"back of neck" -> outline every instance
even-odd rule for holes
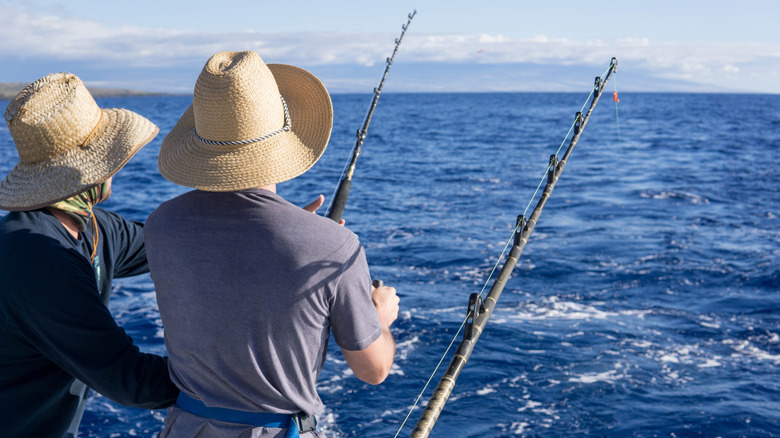
[[[47,210],[53,214],[60,222],[70,235],[77,239],[79,238],[79,228],[72,217],[71,217],[63,211],[52,207],[47,207]]]

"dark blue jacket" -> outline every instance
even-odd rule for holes
[[[169,378],[166,358],[140,352],[122,328],[118,326],[107,308],[112,279],[148,272],[141,224],[127,221],[119,215],[95,208],[95,213],[99,227],[99,244],[95,267],[90,262],[92,243],[91,221],[80,239],[74,239],[54,216],[45,209],[28,212],[11,212],[0,220],[0,428],[4,437],[28,436],[43,437],[61,437],[66,433],[77,408],[78,398],[70,393],[71,383],[77,378],[105,396],[123,405],[154,409],[167,407],[175,401],[178,391]]]

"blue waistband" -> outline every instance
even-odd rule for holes
[[[299,428],[297,423],[293,420],[294,414],[286,414],[263,412],[252,412],[216,407],[208,407],[201,401],[193,398],[189,396],[182,391],[179,395],[176,404],[178,408],[202,417],[232,423],[245,424],[257,427],[282,428],[287,428],[287,432],[284,438],[295,438],[299,437]]]

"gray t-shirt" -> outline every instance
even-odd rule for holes
[[[296,207],[272,192],[260,188],[234,192],[192,191],[162,204],[149,216],[144,229],[147,255],[162,320],[172,379],[181,390],[210,406],[252,411],[287,413],[302,411],[312,415],[319,413],[323,407],[315,386],[325,360],[330,329],[339,346],[348,350],[363,350],[381,335],[381,326],[371,298],[371,280],[363,249],[354,233],[332,221]]]

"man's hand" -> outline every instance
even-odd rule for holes
[[[390,325],[397,319],[400,299],[397,295],[395,288],[386,286],[372,287],[372,299],[376,308],[382,328],[382,335],[364,350],[353,351],[342,349],[343,354],[350,368],[359,379],[372,385],[381,384],[389,374],[394,360],[395,350],[395,343],[390,330]]]
[[[388,329],[392,323],[396,320],[398,315],[400,298],[397,296],[395,288],[386,286],[374,287],[372,285],[372,300],[376,308],[383,329]]]
[[[324,203],[324,195],[320,194],[316,200],[304,207],[303,208],[303,209],[312,213],[316,213],[316,212]],[[339,224],[343,226],[344,224],[345,226],[345,221],[344,219],[340,219]]]

